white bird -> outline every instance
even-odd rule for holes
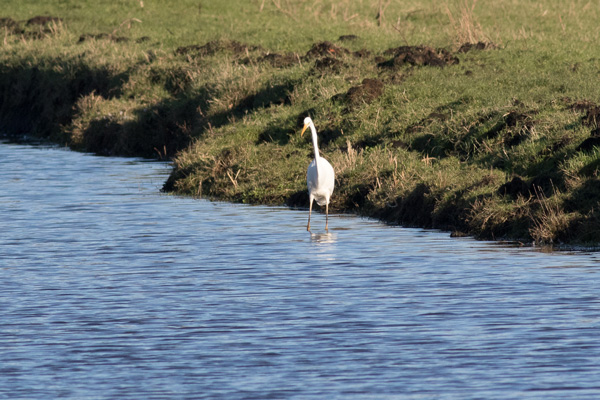
[[[301,137],[309,126],[312,133],[312,140],[314,148],[314,159],[309,165],[307,171],[307,184],[309,195],[309,215],[308,219],[307,230],[310,231],[310,221],[313,201],[322,206],[326,206],[326,222],[325,229],[328,230],[328,207],[334,188],[335,175],[334,170],[330,163],[319,155],[319,151],[317,141],[317,133],[313,122],[309,116],[304,119],[304,126],[302,130]]]

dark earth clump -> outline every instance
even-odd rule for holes
[[[583,123],[588,126],[597,126],[600,122],[600,106],[596,105],[588,109],[583,117]]]
[[[346,94],[345,99],[349,105],[354,106],[364,103],[370,103],[374,100],[382,95],[384,88],[384,83],[380,80],[367,78],[363,80],[361,85],[350,88]]]
[[[51,27],[47,26],[51,23],[59,23],[63,21],[62,18],[51,16],[36,16],[24,22],[24,27],[21,22],[20,22],[8,17],[0,18],[0,31],[8,35],[23,35],[25,38],[35,40],[44,38],[53,32]]]
[[[0,29],[5,30],[9,34],[18,34],[23,33],[23,29],[21,28],[20,24],[11,18],[6,17],[8,18],[0,18]]]
[[[289,53],[287,54],[269,53],[263,56],[258,58],[257,62],[267,62],[274,67],[279,68],[285,68],[299,63],[299,57],[295,54]]]
[[[314,44],[311,48],[306,54],[305,58],[316,58],[328,56],[329,57],[339,57],[350,53],[350,51],[344,48],[327,41],[319,42]]]
[[[503,118],[484,134],[489,138],[494,138],[504,131],[503,143],[510,147],[518,145],[529,136],[530,130],[534,125],[535,122],[531,116],[537,112],[535,110],[524,112],[513,110],[501,116]]]
[[[582,123],[587,126],[591,126],[598,127],[600,124],[600,106],[594,103],[587,100],[579,100],[570,104],[570,108],[575,111],[580,112],[584,112],[582,119]],[[571,99],[564,99],[568,101]]]
[[[519,144],[524,140],[530,136],[530,129],[534,126],[534,122],[529,114],[515,111],[510,111],[504,118],[506,125],[509,128],[507,133],[504,138],[504,143],[509,146],[515,146]]]
[[[509,113],[505,114],[504,119],[506,126],[510,127],[514,127],[515,126],[519,123],[523,123],[523,122],[528,120],[529,119],[529,115],[525,113],[523,113],[516,111],[510,111]]]
[[[353,52],[352,55],[358,58],[367,58],[371,56],[371,52],[369,50],[365,49],[360,49],[360,50]]]
[[[26,25],[45,25],[52,22],[59,23],[57,22],[62,22],[62,19],[58,17],[50,16],[35,16],[27,21]]]
[[[353,34],[349,34],[347,35],[343,35],[338,38],[339,41],[353,41],[358,39],[358,36]]]
[[[335,58],[326,56],[315,61],[314,70],[322,73],[330,71],[335,72],[339,72],[345,64],[341,61]]]
[[[213,55],[222,51],[228,51],[237,54],[242,54],[251,51],[260,50],[260,46],[252,46],[244,44],[234,40],[233,41],[225,40],[216,40],[214,41],[210,41],[203,45],[195,45],[183,46],[176,49],[175,53],[179,55],[195,55],[200,57]]]
[[[402,46],[395,48],[391,48],[385,51],[384,54],[394,56],[390,59],[379,63],[378,66],[384,68],[399,68],[406,65],[419,66],[430,66],[445,67],[443,66],[458,64],[459,61],[457,57],[449,51],[445,49],[436,49],[426,46]]]
[[[116,43],[120,43],[127,42],[131,39],[121,36],[117,36],[110,34],[103,33],[93,34],[88,34],[90,33],[81,35],[78,41],[80,43],[91,40],[107,40],[112,41]]]
[[[480,42],[482,41],[475,43],[465,43],[459,48],[457,52],[460,53],[466,53],[472,50],[484,50],[497,49],[498,47],[494,43],[488,42]]]
[[[586,100],[578,100],[573,102],[571,98],[567,97],[563,99],[567,104],[568,102],[568,107],[573,110],[579,112],[588,111],[589,109],[597,107],[598,106],[594,103],[590,101]]]

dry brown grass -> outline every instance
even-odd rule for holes
[[[490,38],[484,31],[474,14],[474,10],[477,4],[477,0],[465,0],[457,6],[450,6],[449,2],[444,5],[445,12],[449,19],[455,37],[454,40],[457,45],[462,45],[466,43],[477,43],[482,42],[486,43],[490,42]]]
[[[557,242],[561,233],[567,231],[569,224],[569,217],[565,212],[560,203],[560,193],[555,187],[554,192],[554,196],[548,197],[538,188],[534,188],[535,192],[535,196],[539,205],[539,210],[532,216],[532,226],[530,229],[530,234],[536,244],[552,244]]]

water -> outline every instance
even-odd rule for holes
[[[323,233],[324,216],[314,214],[312,235],[305,231],[307,212],[278,208],[236,205],[167,196],[158,192],[168,172],[168,165],[138,160],[96,157],[51,147],[2,143],[0,155],[0,399],[580,399],[600,399],[600,253],[543,253],[531,248],[517,248],[466,239],[450,239],[446,233],[389,227],[372,220],[336,215],[330,219],[331,234]]]

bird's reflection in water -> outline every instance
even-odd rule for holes
[[[336,260],[336,250],[337,234],[329,232],[319,233],[311,233],[310,237],[311,239],[311,243],[315,244],[313,255],[316,259],[329,262]]]
[[[317,233],[312,233],[311,231],[311,242],[316,243],[328,244],[332,244],[336,242],[337,240],[337,236],[336,234],[331,232]]]

